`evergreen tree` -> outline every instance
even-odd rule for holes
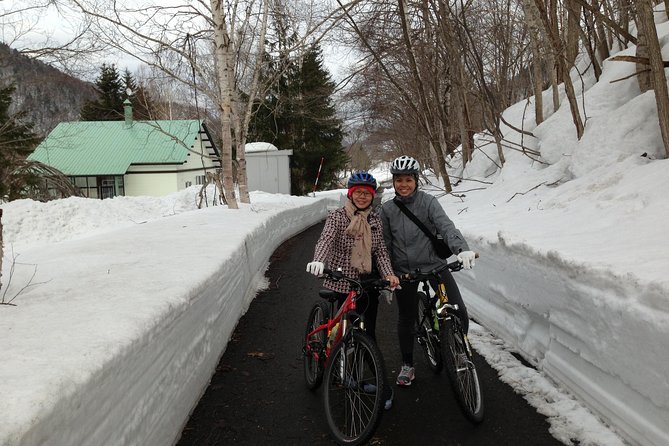
[[[100,96],[96,101],[88,101],[82,108],[80,116],[82,121],[111,121],[124,119],[124,112],[123,103],[126,96],[123,83],[115,66],[103,64],[101,67],[101,73],[99,77],[96,81],[96,86]]]
[[[21,121],[23,114],[19,113],[13,115],[9,115],[9,108],[12,102],[11,96],[15,89],[14,84],[0,89],[0,199],[12,200],[20,197],[25,189],[34,185],[39,181],[38,176],[30,170],[21,169],[25,163],[25,158],[32,152],[39,142],[39,138],[32,132],[32,124],[26,124]]]
[[[126,69],[124,73],[123,80],[124,90],[126,95],[131,101],[133,109],[133,118],[136,120],[148,120],[157,119],[155,104],[149,94],[143,86],[137,82],[128,69]]]
[[[316,180],[321,159],[324,160],[318,184],[319,189],[337,187],[337,173],[343,171],[348,159],[342,146],[343,132],[332,101],[334,86],[329,74],[324,68],[320,49],[315,45],[305,53],[300,64],[293,62],[279,77],[270,93],[256,109],[253,121],[250,126],[249,139],[270,142],[282,149],[292,149],[291,166],[291,186],[293,194],[300,195],[310,192]]]

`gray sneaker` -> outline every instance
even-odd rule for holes
[[[401,366],[401,370],[397,378],[396,383],[399,386],[410,386],[412,381],[415,379],[415,368],[407,364]]]

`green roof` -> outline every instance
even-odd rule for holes
[[[85,121],[60,123],[36,149],[28,159],[39,161],[55,168],[69,176],[124,175],[132,164],[182,164],[187,160],[188,148],[192,147],[200,130],[200,123],[196,120],[179,120],[173,121],[161,120],[159,121],[135,121],[128,127],[125,121]]]

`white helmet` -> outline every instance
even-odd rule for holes
[[[392,163],[390,169],[391,174],[395,175],[404,174],[408,174],[416,176],[419,174],[420,167],[418,161],[413,158],[409,156],[404,155],[395,159]]]

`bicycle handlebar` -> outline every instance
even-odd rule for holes
[[[452,272],[456,272],[461,270],[463,266],[462,262],[458,260],[447,264],[446,266],[438,268],[426,273],[421,272],[420,269],[416,269],[415,271],[408,273],[403,274],[399,276],[400,281],[407,282],[418,282],[434,278],[438,278],[438,275],[447,268]],[[475,252],[475,257],[478,258],[479,254]]]
[[[388,280],[376,278],[368,279],[354,279],[350,277],[345,276],[341,270],[333,270],[325,268],[322,275],[327,277],[335,281],[344,280],[348,281],[351,285],[358,287],[361,289],[373,288],[380,289],[389,287],[390,283]]]

